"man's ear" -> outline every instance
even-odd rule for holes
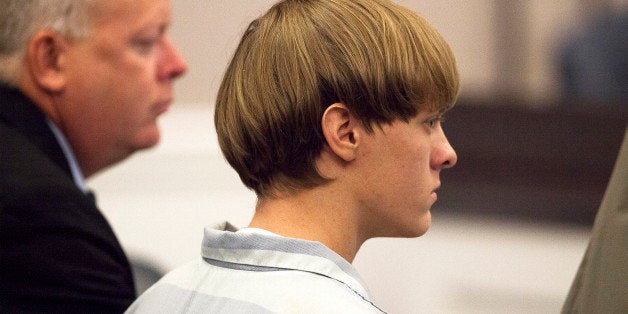
[[[41,88],[49,92],[58,92],[64,88],[66,82],[62,70],[63,54],[66,47],[66,42],[64,37],[58,33],[52,30],[43,30],[36,33],[29,42],[26,52],[26,63],[34,82]]]
[[[360,143],[362,133],[361,122],[353,116],[348,108],[343,103],[334,103],[325,110],[322,117],[322,131],[330,150],[334,152],[337,156],[345,161],[351,161],[357,157],[357,149]]]

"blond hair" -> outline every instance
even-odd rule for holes
[[[310,188],[326,182],[317,171],[314,162],[325,143],[321,128],[322,114],[330,104],[341,102],[372,131],[372,124],[389,123],[397,119],[407,121],[421,110],[447,110],[456,100],[459,88],[459,80],[453,54],[445,41],[425,20],[412,11],[385,0],[285,0],[276,4],[264,15],[252,22],[244,34],[224,76],[216,101],[215,120],[219,143],[225,158],[238,173],[243,183],[261,197],[274,195],[276,191],[287,192]]]

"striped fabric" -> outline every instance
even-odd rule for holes
[[[244,229],[236,232],[223,230],[231,226],[227,223],[220,229],[206,228],[202,248],[202,258],[174,270],[147,291],[128,309],[126,313],[383,313],[372,302],[367,290],[352,265],[337,254],[318,242],[282,237],[261,229]]]

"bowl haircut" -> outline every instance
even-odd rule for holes
[[[237,172],[244,184],[260,197],[272,197],[282,193],[291,193],[317,186],[329,181],[320,175],[315,166],[315,160],[325,144],[321,124],[322,114],[332,104],[341,103],[372,132],[374,127],[397,120],[407,121],[423,110],[445,112],[455,103],[459,89],[459,79],[454,57],[448,44],[424,19],[412,11],[386,0],[285,0],[276,4],[261,17],[253,21],[245,32],[226,71],[217,96],[215,112],[215,124],[221,149],[226,159]]]

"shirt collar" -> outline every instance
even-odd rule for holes
[[[366,286],[353,266],[340,256],[319,242],[290,238],[253,230],[242,232],[225,231],[221,229],[206,227],[204,236],[202,252],[202,256],[206,259],[227,263],[248,265],[247,267],[290,269],[314,273],[342,282],[370,303],[371,298]]]
[[[65,156],[70,168],[73,179],[76,185],[79,189],[85,193],[89,193],[89,189],[85,183],[85,179],[80,168],[73,152],[66,138],[63,134],[53,122],[48,119],[46,121],[51,130],[60,146]]]

